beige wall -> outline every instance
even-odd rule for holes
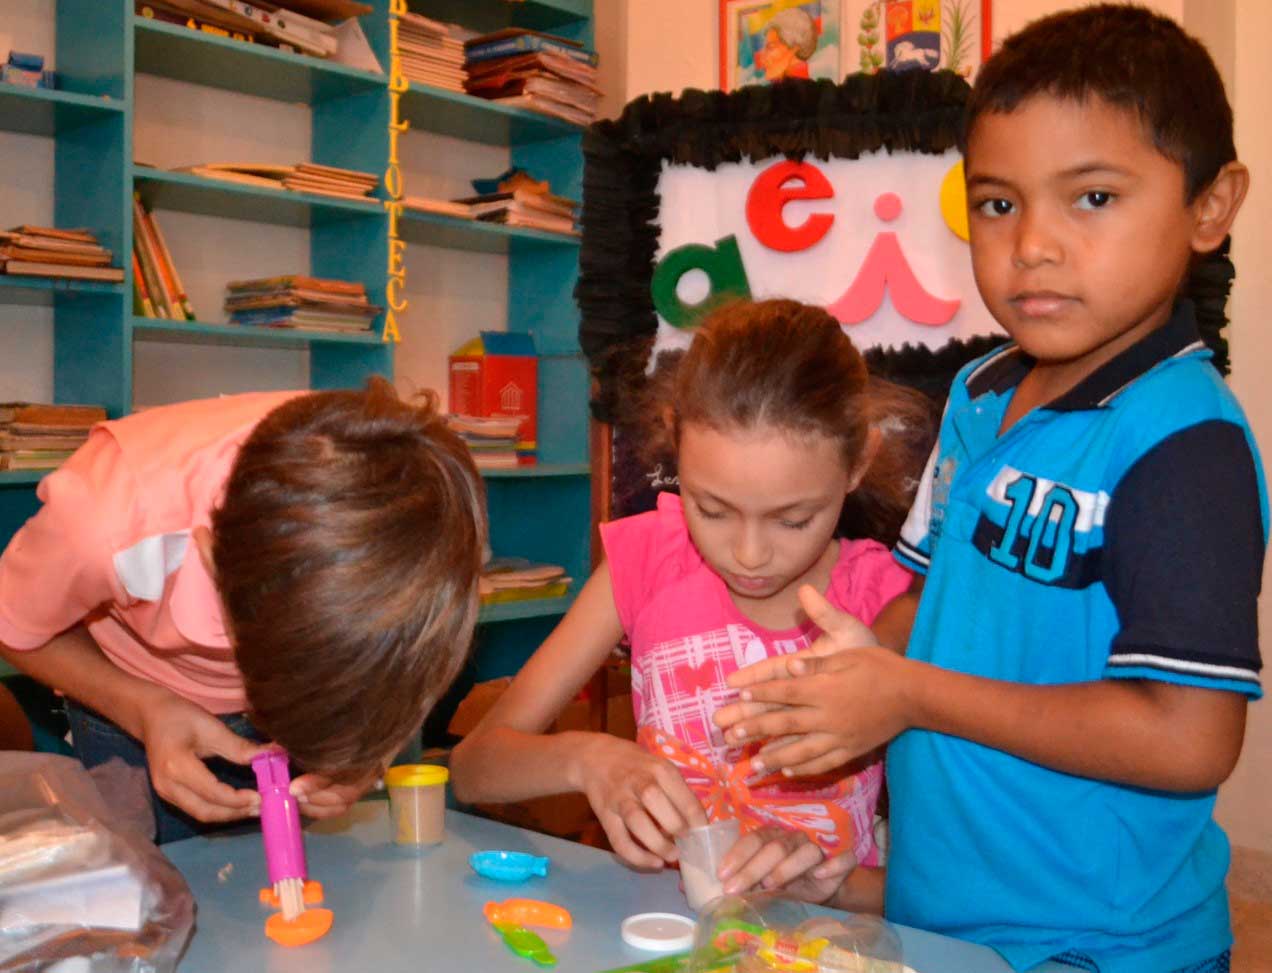
[[[1254,174],[1252,191],[1234,233],[1234,258],[1239,270],[1231,307],[1232,384],[1248,412],[1266,456],[1272,455],[1272,384],[1266,377],[1272,354],[1272,331],[1260,319],[1272,306],[1272,277],[1263,270],[1272,262],[1272,126],[1267,125],[1267,104],[1272,88],[1272,61],[1264,49],[1272,31],[1271,0],[1147,0],[1148,6],[1182,21],[1212,47],[1234,102],[1239,152]],[[609,83],[621,86],[626,100],[648,92],[715,87],[717,34],[716,0],[596,0],[601,31],[625,26],[625,33],[602,38],[601,44],[618,48]],[[1218,816],[1236,844],[1272,851],[1272,702],[1252,706],[1241,764],[1221,793]],[[995,37],[999,39],[1033,19],[1075,5],[1058,0],[995,0]],[[1262,631],[1272,631],[1272,594],[1265,594],[1261,606]],[[607,95],[616,115],[625,99],[615,89]],[[1272,589],[1271,568],[1265,589]]]
[[[1229,314],[1233,322],[1230,339],[1233,364],[1232,385],[1249,415],[1262,449],[1266,475],[1272,456],[1272,384],[1267,377],[1272,356],[1272,331],[1263,319],[1272,307],[1272,278],[1266,270],[1272,260],[1272,130],[1266,113],[1272,88],[1272,58],[1267,57],[1266,42],[1272,35],[1272,4],[1264,0],[1189,0],[1189,6],[1227,6],[1235,11],[1231,29],[1227,29],[1232,59],[1232,86],[1239,155],[1252,171],[1251,189],[1233,235],[1233,258],[1238,270]],[[1272,701],[1251,706],[1242,761],[1219,795],[1219,818],[1235,843],[1272,852]],[[1272,569],[1266,564],[1260,618],[1261,633],[1272,633]],[[1265,685],[1272,686],[1269,680],[1272,641],[1263,639]]]

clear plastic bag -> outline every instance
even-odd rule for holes
[[[73,970],[86,973],[171,973],[194,928],[194,899],[184,879],[143,833],[153,824],[132,813],[124,820],[108,809],[88,772],[74,759],[52,755],[0,752],[0,973]],[[118,788],[130,772],[121,766],[108,768],[104,775]]]
[[[780,897],[780,893],[758,893],[718,898],[700,914],[693,949],[686,964],[687,973],[778,973],[914,973],[904,965],[900,938],[890,924],[878,916],[845,913],[811,916],[805,904]]]

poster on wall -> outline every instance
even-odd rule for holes
[[[845,33],[853,41],[844,45],[841,60],[842,75],[858,71],[873,73],[879,70],[928,70],[949,69],[971,82],[977,68],[992,51],[992,0],[843,0],[842,17]]]
[[[719,0],[719,84],[722,91],[790,78],[823,78],[838,80],[854,72],[874,73],[885,68],[896,71],[949,69],[970,81],[992,47],[992,0]]]
[[[789,78],[838,80],[840,73],[840,0],[720,0],[720,88],[726,91],[749,84],[766,83]]]

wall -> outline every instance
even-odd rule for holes
[[[1272,4],[1264,0],[1147,0],[1146,5],[1181,21],[1212,47],[1234,103],[1239,153],[1253,172],[1252,190],[1234,232],[1233,255],[1239,271],[1232,298],[1230,340],[1234,365],[1231,383],[1248,411],[1266,459],[1272,454],[1272,384],[1266,379],[1267,363],[1272,360],[1272,331],[1261,321],[1272,304],[1272,277],[1260,272],[1272,262],[1272,128],[1267,125],[1266,101],[1272,86],[1272,61],[1265,52],[1266,39],[1272,36]],[[598,0],[598,19],[626,26],[625,63],[618,72],[627,100],[646,93],[716,86],[716,0]],[[1222,791],[1217,815],[1235,844],[1272,851],[1272,703],[1251,706],[1242,761]],[[1057,0],[994,0],[994,35],[999,39],[1036,18],[1075,5]],[[1272,633],[1272,565],[1267,572],[1260,617],[1262,631]],[[616,115],[622,101],[611,95]]]
[[[1252,173],[1251,190],[1234,231],[1233,257],[1238,270],[1230,308],[1233,372],[1231,381],[1250,418],[1263,452],[1265,475],[1272,457],[1272,384],[1267,379],[1268,364],[1272,359],[1272,337],[1265,320],[1272,303],[1272,279],[1265,270],[1272,261],[1272,127],[1268,125],[1267,100],[1272,88],[1272,60],[1267,56],[1266,41],[1272,34],[1272,5],[1263,0],[1189,0],[1189,7],[1232,7],[1235,17],[1226,33],[1231,40],[1233,91],[1238,153]],[[1220,794],[1219,817],[1235,843],[1272,852],[1272,706],[1266,701],[1250,707],[1242,761]],[[1261,633],[1272,633],[1272,564],[1266,565],[1260,617]],[[1264,638],[1265,686],[1269,685],[1272,642]]]
[[[167,168],[210,161],[252,161],[289,164],[309,159],[310,117],[308,108],[139,74],[136,85],[135,158]],[[429,387],[446,390],[446,354],[482,328],[503,328],[507,281],[506,260],[497,255],[459,252],[411,244],[406,257],[408,312],[398,319],[403,338],[396,355],[397,384],[404,392]],[[306,230],[161,211],[160,221],[200,319],[223,320],[224,284],[231,279],[307,271],[308,240]],[[146,341],[135,343],[135,403],[143,405],[256,389],[305,387],[308,383],[308,355],[305,351],[230,347]],[[471,177],[496,175],[508,168],[508,150],[411,131],[401,141],[403,168],[408,194],[443,196],[471,195]],[[18,399],[48,400],[52,395],[51,313],[49,309],[0,305],[0,401]],[[52,218],[52,140],[0,132],[0,225],[49,224]],[[11,35],[15,49],[51,54],[55,46],[53,5],[46,0],[3,0],[3,29]]]

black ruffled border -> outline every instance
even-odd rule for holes
[[[634,99],[617,119],[597,122],[585,132],[580,276],[574,293],[581,312],[579,340],[596,380],[592,411],[601,421],[628,421],[639,397],[631,394],[631,382],[643,371],[657,319],[649,289],[659,235],[657,182],[664,160],[713,169],[721,163],[775,157],[855,158],[880,149],[940,154],[956,144],[970,87],[953,72],[885,72],[851,75],[842,82],[793,80],[725,92],[688,89],[679,96],[660,94]],[[941,400],[958,368],[1004,339],[976,338],[965,341],[953,340],[937,351],[911,345],[869,352],[868,362],[882,376],[920,388]],[[1185,291],[1196,303],[1203,338],[1215,353],[1215,366],[1227,374],[1226,303],[1234,271],[1225,247],[1196,263]]]

